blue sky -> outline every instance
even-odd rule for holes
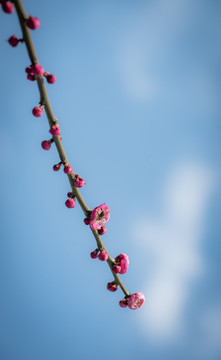
[[[157,360],[165,359],[216,360],[221,358],[220,217],[220,33],[220,1],[181,0],[135,1],[71,1],[61,2],[24,0],[25,11],[40,19],[41,27],[32,33],[40,64],[58,79],[54,85],[46,85],[53,110],[60,123],[64,147],[71,166],[87,181],[81,193],[91,209],[105,202],[110,207],[111,215],[103,241],[113,257],[123,252],[129,255],[130,267],[122,279],[130,292],[142,291],[146,297],[146,304],[136,312],[120,308],[118,302],[123,296],[120,290],[113,294],[106,290],[106,283],[113,280],[106,264],[90,259],[89,253],[96,248],[94,237],[83,223],[83,215],[78,205],[73,209],[67,209],[64,204],[69,187],[67,179],[62,171],[55,173],[51,167],[60,160],[53,146],[49,152],[41,150],[41,141],[49,138],[47,118],[45,114],[40,118],[33,118],[31,109],[39,103],[37,85],[26,80],[24,68],[30,64],[24,45],[12,49],[6,41],[13,33],[19,37],[21,33],[16,15],[0,13],[1,91],[1,217],[2,221],[0,251],[1,356],[2,360],[68,359],[111,359],[115,356],[130,360],[136,356]]]

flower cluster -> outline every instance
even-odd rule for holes
[[[112,268],[113,272],[117,273],[124,274],[126,273],[129,265],[129,259],[127,255],[125,254],[120,254],[115,258],[115,262]]]
[[[101,249],[97,249],[99,248],[96,249],[90,253],[91,258],[93,259],[97,258],[102,261],[106,261],[108,259],[108,255],[107,252]]]

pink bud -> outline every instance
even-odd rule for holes
[[[85,185],[85,181],[78,175],[76,175],[75,179],[73,183],[73,184],[76,188],[80,188],[84,186]]]
[[[33,75],[29,74],[27,75],[27,79],[31,81],[35,81],[36,79],[37,78]]]
[[[19,39],[14,35],[12,36],[8,39],[9,44],[13,47],[16,47],[18,44],[19,43]]]
[[[13,5],[9,2],[6,1],[2,3],[2,9],[5,13],[9,14],[13,13],[14,9]]]
[[[35,117],[39,117],[42,116],[43,109],[41,108],[43,107],[37,107],[37,106],[32,109],[32,113]]]
[[[105,251],[101,251],[99,255],[98,256],[99,260],[104,261],[106,261],[108,259],[108,255]]]
[[[55,171],[59,171],[61,166],[61,163],[57,163],[59,164],[55,164],[53,167],[54,172]]]
[[[27,74],[32,74],[32,70],[31,66],[28,66],[28,68],[27,66],[25,70]]]
[[[67,199],[65,203],[65,205],[69,208],[74,208],[75,206],[75,201],[72,199]]]
[[[137,309],[141,307],[145,300],[145,299],[144,295],[140,292],[133,294],[129,297],[128,302],[128,307],[131,309]]]
[[[106,227],[104,226],[102,226],[101,229],[98,230],[99,235],[102,235],[106,233]]]
[[[53,137],[54,136],[60,135],[60,129],[58,124],[53,126],[52,126],[50,130],[49,131]]]
[[[26,23],[27,27],[32,30],[34,30],[40,27],[40,22],[38,18],[30,16]]]
[[[41,145],[44,150],[49,150],[51,146],[51,141],[49,140],[44,140],[46,141],[42,141]]]
[[[67,197],[72,198],[73,197],[73,193],[72,192],[68,192],[67,195]]]
[[[64,172],[65,174],[69,174],[73,172],[73,171],[72,167],[68,164],[65,164],[64,168]]]
[[[34,64],[32,65],[31,66],[31,72],[34,76],[39,77],[43,75],[44,73],[44,69],[38,64]]]
[[[113,265],[112,269],[114,273],[120,273],[121,269],[121,267],[117,265]]]
[[[51,74],[47,75],[46,74],[46,79],[49,84],[53,84],[56,80],[56,79],[55,75]]]
[[[109,282],[107,285],[107,289],[112,292],[113,292],[117,291],[118,287],[118,283],[117,285],[113,280],[113,282]]]
[[[125,297],[124,299],[122,299],[119,303],[120,306],[124,308],[126,308],[128,305],[128,301]]]
[[[91,258],[94,259],[98,257],[99,249],[95,249],[94,251],[90,253]]]
[[[84,220],[85,225],[89,225],[90,223],[90,218],[86,217]]]

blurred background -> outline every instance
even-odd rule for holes
[[[78,204],[73,210],[65,208],[66,194],[70,189],[67,178],[62,171],[53,173],[52,166],[60,161],[54,146],[47,152],[41,149],[41,141],[51,138],[45,112],[41,118],[34,118],[31,111],[39,102],[37,86],[26,79],[25,68],[30,62],[24,45],[20,44],[15,49],[9,46],[7,39],[14,34],[20,37],[21,32],[16,14],[0,13],[1,139],[1,179],[0,303],[1,307],[0,330],[1,360],[111,359],[115,357],[131,360],[136,356],[144,359],[197,360],[217,360],[221,358],[220,213],[220,118],[221,2],[214,0],[121,0],[45,1],[23,0],[27,13],[40,18],[41,27],[32,34],[39,61],[46,71],[56,75],[56,84],[46,85],[53,110],[60,123],[65,151],[74,171],[85,179],[87,185],[80,191],[91,209],[105,202],[110,207],[111,215],[103,241],[113,258],[123,252],[128,254],[131,263],[127,273],[121,277],[129,292],[144,292],[146,303],[137,311],[120,308],[118,303],[123,297],[121,290],[111,293],[106,290],[106,283],[113,280],[107,265],[91,258],[89,253],[96,248],[95,240],[83,221],[84,216]]]

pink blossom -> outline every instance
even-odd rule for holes
[[[108,254],[104,251],[102,250],[98,256],[99,260],[104,261],[106,261],[108,258]]]
[[[75,207],[75,203],[74,199],[70,199],[70,198],[66,200],[65,205],[69,208],[74,208]]]
[[[38,107],[37,106],[32,109],[32,114],[36,117],[38,117],[42,116],[43,108],[42,106]]]
[[[49,131],[53,137],[54,136],[60,135],[60,129],[58,123],[57,125],[53,125],[50,129]]]
[[[64,168],[64,172],[65,174],[69,174],[73,172],[73,171],[72,167],[68,164],[65,164]]]
[[[75,178],[74,183],[73,181],[73,185],[77,188],[80,188],[84,186],[85,184],[84,178],[83,180],[79,175],[76,175]]]
[[[37,77],[39,77],[43,75],[44,73],[44,69],[38,64],[34,64],[32,65],[31,66],[31,74]]]
[[[124,308],[128,306],[128,301],[125,297],[124,299],[120,300],[119,305]]]
[[[118,288],[118,284],[115,283],[115,281],[111,282],[110,281],[107,285],[107,289],[112,292],[113,292],[117,291]]]
[[[16,47],[18,44],[20,40],[18,39],[16,35],[11,36],[8,40],[9,44],[13,47]]]
[[[26,24],[29,29],[34,30],[40,27],[40,22],[38,18],[31,16],[30,15],[29,19],[28,19]]]
[[[145,300],[145,299],[144,295],[140,292],[133,294],[129,297],[128,302],[128,307],[131,309],[137,309],[141,307]]]
[[[10,2],[4,1],[2,3],[2,9],[5,13],[9,14],[13,13],[14,9],[14,7]]]
[[[104,224],[109,220],[110,214],[109,207],[104,204],[106,203],[103,203],[103,204],[97,207],[92,211],[90,219],[90,225],[93,230],[97,230],[101,229]]]
[[[94,251],[90,253],[91,258],[94,259],[98,257],[99,249],[95,249]]]
[[[43,141],[42,141],[41,145],[44,150],[49,150],[51,146],[51,140],[45,140]]]

